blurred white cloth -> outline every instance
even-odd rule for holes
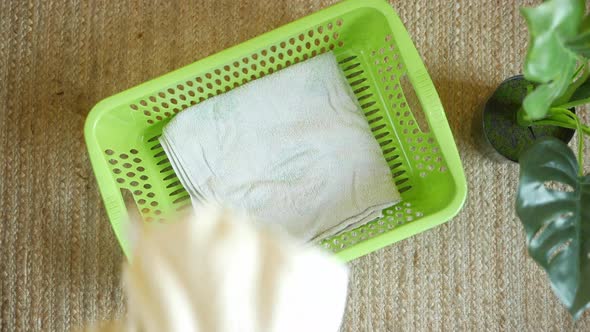
[[[205,101],[178,114],[164,129],[160,141],[182,183],[191,196],[193,203],[217,203],[247,213],[261,223],[280,225],[293,236],[305,240],[320,239],[363,224],[382,216],[381,211],[399,201],[400,197],[393,182],[389,168],[352,92],[332,53],[327,53],[287,68]]]
[[[345,265],[321,250],[310,246],[302,246],[286,235],[255,228],[251,222],[224,211],[209,209],[201,209],[196,212],[199,217],[191,217],[188,221],[139,231],[134,245],[132,261],[124,269],[123,287],[127,295],[128,319],[107,331],[178,332],[264,332],[338,331],[345,307],[347,292],[348,270]]]

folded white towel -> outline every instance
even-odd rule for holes
[[[332,53],[327,53],[252,82],[194,106],[177,115],[164,129],[160,141],[182,183],[189,193],[193,203],[218,203],[247,213],[254,219],[266,224],[278,224],[294,236],[304,240],[320,239],[360,225],[381,216],[381,210],[398,202],[400,197],[393,183],[390,171],[352,92]]]

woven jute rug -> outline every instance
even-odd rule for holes
[[[156,1],[2,0],[0,4],[0,331],[59,331],[124,314],[119,272],[123,257],[106,216],[83,142],[83,124],[90,109],[101,99],[260,34],[332,4],[331,0]],[[573,323],[551,291],[545,275],[527,255],[523,230],[512,209],[518,172],[517,165],[495,163],[481,156],[470,137],[471,121],[479,106],[500,81],[520,72],[527,39],[526,27],[517,10],[522,1],[433,0],[429,1],[395,1],[391,3],[404,21],[434,80],[459,147],[469,185],[469,196],[463,211],[449,223],[351,262],[352,274],[343,331],[548,331],[569,330]],[[590,331],[590,318],[587,313],[574,327],[579,331]]]

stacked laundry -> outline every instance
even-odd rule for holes
[[[177,115],[164,129],[160,141],[177,175],[191,197],[193,205],[205,203],[222,205],[245,213],[262,224],[274,225],[303,240],[318,240],[361,225],[382,216],[382,210],[397,203],[400,199],[384,157],[333,54],[326,53],[251,82],[189,108]]]

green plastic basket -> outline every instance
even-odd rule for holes
[[[86,121],[85,136],[92,164],[112,227],[126,254],[130,252],[126,232],[129,217],[124,195],[131,194],[145,222],[155,225],[167,222],[162,216],[169,216],[190,204],[189,197],[176,176],[158,140],[164,125],[177,113],[190,106],[248,82],[324,52],[333,51],[350,83],[389,165],[403,201],[396,206],[384,211],[384,218],[325,240],[320,243],[347,261],[433,227],[448,220],[458,213],[466,198],[466,183],[459,155],[438,96],[427,72],[401,21],[389,4],[381,0],[350,0],[335,5],[180,69],[103,100],[94,107]]]

